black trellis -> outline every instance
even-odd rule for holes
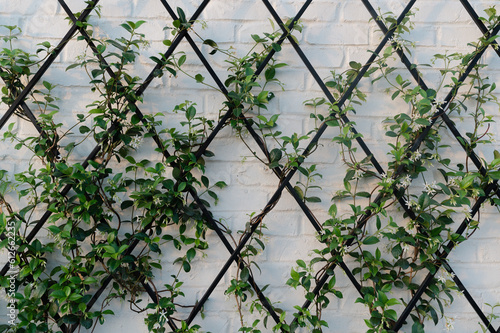
[[[187,324],[191,324],[232,264],[242,265],[241,252],[267,214],[277,203],[285,188],[293,197],[313,227],[319,232],[322,228],[316,217],[289,182],[299,168],[291,169],[287,174],[278,167],[274,167],[272,171],[281,180],[279,186],[260,213],[253,218],[250,229],[243,236],[239,244],[234,248],[230,243],[194,190],[189,191],[202,212],[205,220],[216,233],[230,254],[227,260],[209,287],[194,307],[186,320]],[[329,102],[334,103],[341,109],[378,55],[391,40],[394,31],[387,28],[380,20],[369,0],[361,1],[384,34],[384,37],[369,59],[361,69],[340,100],[336,101],[300,47],[288,33],[308,8],[313,0],[307,0],[294,17],[288,27],[282,22],[278,14],[268,0],[261,0],[268,11],[284,32],[276,43],[281,45],[287,39],[293,47]],[[98,56],[101,64],[106,64],[106,60],[100,55],[91,39],[79,22],[84,22],[100,0],[93,0],[77,19],[64,0],[57,0],[73,23],[73,24],[61,41],[23,90],[15,92],[16,99],[0,119],[0,130],[6,124],[13,114],[19,110],[31,121],[40,135],[45,135],[34,114],[24,101],[72,37],[78,32]],[[485,51],[484,49],[477,53],[448,95],[431,119],[431,123],[424,128],[411,147],[411,152],[415,152],[419,147],[437,120],[441,118],[482,175],[486,175],[486,171],[475,152],[464,145],[463,137],[454,124],[445,113],[453,97],[453,93],[466,79]],[[167,60],[185,38],[224,95],[228,94],[224,85],[191,37],[188,30],[182,30],[163,55]],[[436,274],[437,268],[434,273],[429,272],[395,324],[388,329],[398,332]],[[461,235],[466,229],[471,220],[479,211],[481,205],[490,193],[495,193],[500,199],[500,189],[496,180],[484,188],[485,195],[477,200],[471,210],[471,217],[462,221],[456,233]],[[500,328],[494,329],[492,325],[456,274],[452,274],[453,280],[491,333],[500,332]],[[197,152],[196,157],[201,157],[232,115],[233,110],[229,107],[207,139]],[[260,301],[277,324],[280,320],[269,300],[250,275],[249,281]],[[427,90],[427,86],[402,50],[397,50],[401,61],[421,88]],[[437,264],[451,273],[455,273],[446,259],[454,247],[454,243],[450,241],[436,258]],[[356,140],[379,174],[385,174],[384,170],[362,138],[357,135]],[[269,158],[269,151],[262,138],[255,131],[248,120],[244,118],[245,126],[261,151]],[[459,0],[479,29],[484,35],[489,32],[467,0]],[[31,242],[52,214],[48,209],[37,222],[26,238],[27,243]],[[87,304],[87,310],[91,309],[113,278],[110,274],[102,282],[101,286]],[[307,156],[313,151],[327,127],[324,123],[312,139],[302,155]],[[142,96],[155,76],[154,72],[162,66],[158,63],[135,93]],[[363,296],[361,286],[350,270],[344,263],[340,261],[339,266],[344,271],[355,288]],[[260,75],[276,52],[272,49],[255,73],[255,78]],[[395,196],[409,217],[414,218],[415,214],[400,194]],[[96,157],[102,147],[98,144],[81,164],[84,168],[88,167],[88,162]],[[189,21],[196,20],[211,0],[203,0]],[[417,1],[410,0],[398,18],[398,24],[402,21]],[[153,139],[166,157],[170,156],[167,150],[162,148],[162,140],[151,130]],[[315,287],[313,293],[317,295],[330,276],[326,273]],[[167,0],[159,0],[173,19],[178,18]],[[153,301],[158,302],[156,295],[149,284],[142,281],[143,286]],[[133,101],[129,100],[137,117],[144,123],[146,122],[140,109]],[[357,220],[357,226],[361,227],[369,222],[370,214],[368,213]],[[124,255],[131,254],[140,241],[136,238],[129,245]],[[63,323],[60,327],[63,332],[74,332],[77,326],[68,326]],[[172,331],[177,329],[175,322],[169,318],[168,323]],[[72,185],[67,185],[61,192],[62,196],[68,194]],[[0,272],[3,277],[7,274],[9,267],[8,262]],[[500,25],[496,25],[490,35],[496,35],[500,29]],[[116,76],[109,66],[104,66],[111,77]],[[307,300],[301,308],[308,308],[312,303]],[[347,115],[341,115],[343,122],[349,122]],[[396,172],[396,176],[404,171],[401,167]],[[109,132],[113,131],[117,124],[110,126]],[[378,202],[383,198],[379,195],[374,201]],[[500,49],[496,47],[495,51],[500,57]],[[393,193],[402,193],[394,187]],[[351,131],[356,134],[356,129],[352,126]],[[46,295],[41,301],[48,302]],[[170,165],[175,167],[175,162]],[[351,240],[346,245],[351,245]],[[57,314],[54,319],[59,319]]]

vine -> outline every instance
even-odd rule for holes
[[[494,93],[497,86],[482,74],[485,66],[476,60],[494,40],[500,17],[494,8],[487,9],[482,20],[490,32],[471,44],[472,53],[436,54],[431,65],[440,66],[441,78],[435,90],[426,86],[416,64],[409,68],[416,81],[405,80],[391,62],[403,51],[409,55],[414,45],[407,39],[412,29],[411,12],[398,19],[390,13],[380,13],[376,21],[391,42],[366,65],[353,61],[343,73],[332,72],[324,82],[334,101],[319,97],[304,101],[316,126],[308,133],[285,135],[279,128],[279,115],[266,112],[275,97],[272,88],[286,89],[279,77],[279,69],[288,65],[268,56],[281,51],[281,43],[287,38],[299,41],[293,34],[302,32],[302,23],[289,19],[277,29],[271,20],[271,32],[251,35],[254,45],[241,57],[234,48],[223,49],[212,39],[203,39],[196,29],[197,22],[188,20],[180,7],[171,28],[172,38],[162,42],[168,47],[186,31],[197,36],[212,52],[225,54],[228,74],[224,82],[208,83],[205,77],[185,69],[186,53],[150,57],[157,65],[152,77],[184,75],[226,96],[218,114],[221,127],[229,126],[255,159],[268,167],[279,179],[278,191],[260,213],[251,213],[244,229],[234,233],[206,209],[219,201],[217,191],[227,184],[207,178],[206,160],[215,155],[207,149],[216,122],[198,115],[195,101],[183,101],[171,110],[183,118],[178,125],[165,124],[162,113],[151,115],[140,112],[143,88],[151,82],[130,74],[141,52],[149,44],[141,29],[146,21],[124,21],[122,38],[98,38],[89,22],[79,24],[80,40],[86,40],[86,50],[67,70],[83,70],[89,78],[95,98],[69,128],[56,120],[59,110],[56,84],[45,81],[25,100],[33,107],[39,136],[22,138],[11,123],[4,135],[4,140],[16,143],[15,148],[30,155],[27,170],[12,175],[0,170],[0,229],[3,234],[15,234],[15,243],[6,238],[0,242],[1,249],[17,248],[12,264],[17,270],[15,299],[19,315],[16,325],[0,327],[4,331],[54,332],[64,325],[70,329],[94,329],[114,312],[107,307],[113,299],[128,300],[132,311],[148,313],[144,321],[151,332],[166,332],[168,324],[174,332],[198,332],[202,328],[176,317],[179,307],[195,308],[197,304],[183,304],[183,276],[191,271],[192,261],[209,247],[206,235],[209,229],[222,230],[239,252],[236,258],[237,270],[224,293],[235,300],[241,332],[259,333],[262,329],[292,333],[302,328],[321,333],[329,325],[323,313],[333,299],[344,297],[336,283],[337,265],[353,278],[360,295],[356,302],[366,307],[366,332],[390,332],[399,319],[399,311],[418,298],[410,313],[412,332],[423,332],[428,319],[437,324],[460,291],[445,258],[453,247],[469,238],[479,227],[478,205],[486,201],[498,207],[500,201],[487,186],[500,180],[500,154],[496,150],[490,162],[475,156],[474,149],[492,143],[490,125],[494,117],[486,112],[488,104],[500,105]],[[277,205],[284,187],[302,204],[322,201],[314,193],[323,175],[316,164],[303,163],[319,146],[313,139],[328,126],[334,128],[342,162],[346,168],[342,189],[336,192],[328,212],[331,217],[318,226],[319,245],[310,261],[298,259],[286,284],[304,290],[306,306],[296,305],[292,322],[286,322],[286,312],[264,296],[267,286],[258,290],[255,280],[259,266],[256,258],[266,247],[264,218]],[[348,118],[367,97],[356,85],[361,76],[385,85],[392,100],[401,99],[409,109],[385,120],[390,162],[384,171],[372,155],[361,155],[356,146],[363,137]],[[17,26],[2,26],[8,33],[2,37],[7,46],[0,51],[3,104],[12,105],[39,66],[54,49],[47,41],[33,55],[15,47]],[[455,164],[446,156],[450,147],[441,134],[461,116],[473,120],[465,137],[456,136],[466,153],[465,161]],[[154,284],[155,273],[162,269],[161,251],[177,253],[173,264],[177,271],[163,287]],[[138,151],[145,141],[154,142],[159,160],[141,159]],[[98,144],[84,163],[75,161],[76,150],[91,142]],[[430,279],[424,296],[417,298],[422,276],[430,271]],[[95,291],[107,293],[98,310],[92,310]],[[48,240],[32,238],[33,225],[48,232]],[[26,104],[14,112],[21,120],[32,120]],[[53,268],[48,259],[58,255],[65,261]],[[296,170],[303,177],[292,186],[289,182]],[[141,298],[146,291],[152,300],[143,306]],[[457,231],[454,221],[463,219],[463,230]],[[5,275],[0,282],[7,290],[10,281]],[[453,326],[450,318],[444,317],[447,329]],[[247,313],[259,317],[249,323]]]

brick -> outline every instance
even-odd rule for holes
[[[257,35],[264,38],[265,37],[264,33],[272,33],[273,30],[269,21],[265,20],[261,20],[259,21],[249,21],[251,22],[246,21],[236,26],[236,31],[237,41],[254,45],[256,41],[252,37],[252,35]],[[219,31],[219,34],[223,33],[226,34],[231,31]],[[233,22],[225,22],[231,24]]]
[[[168,13],[166,9],[160,1],[152,0],[144,0],[139,2],[135,1],[132,5],[133,7],[132,11],[134,16],[148,19],[148,21],[151,19],[156,19],[161,18],[166,23],[170,24],[173,20]],[[175,12],[177,8],[170,4]]]
[[[303,51],[311,64],[318,70],[324,68],[332,69],[340,67],[344,63],[345,55],[345,51],[344,47],[340,46],[323,47],[314,45],[308,46],[301,46]]]
[[[364,45],[368,44],[368,24],[344,24],[340,25],[336,24],[323,24],[319,23],[315,24],[311,23],[306,30],[306,41],[311,44],[329,45],[330,44],[353,45]],[[347,39],[346,36],[350,36]]]
[[[101,10],[102,16],[107,17],[120,17],[127,18],[131,17],[133,5],[131,1],[108,0],[105,4],[102,5]]]
[[[499,273],[500,268],[498,265],[494,265],[481,263],[450,263],[456,273],[467,287],[473,289],[483,288],[486,286],[489,288],[498,288],[500,283],[497,278]],[[480,280],[477,279],[478,276],[482,276]]]
[[[266,10],[263,4],[257,2],[249,1],[239,1],[237,2],[215,2],[208,4],[204,12],[202,13],[201,18],[207,20],[247,20],[258,19],[262,17],[262,12]]]
[[[247,186],[251,186],[255,185],[264,184],[271,185],[277,183],[277,178],[269,171],[268,167],[259,162],[255,161],[246,161],[238,164],[227,166],[228,173],[232,175],[232,183]]]
[[[349,61],[366,62],[382,38],[361,2],[347,1],[315,0],[303,15],[304,33],[296,33],[301,48],[323,81],[328,81],[334,69],[338,74],[349,68]],[[216,206],[210,198],[210,212],[238,238],[253,212],[259,214],[279,185],[279,180],[268,167],[256,160],[231,127],[227,125],[208,148],[216,155],[206,159],[206,174],[212,182],[223,179],[229,187],[216,190],[220,200]],[[265,295],[287,312],[287,322],[293,318],[294,306],[304,303],[304,290],[287,288],[286,282],[297,259],[310,260],[310,250],[319,247],[315,230],[297,203],[285,188],[278,204],[263,220],[265,250],[254,258],[263,271],[254,270],[257,283],[262,287],[270,283]],[[479,32],[460,3],[441,0],[419,0],[416,5],[415,28],[408,38],[417,44],[409,58],[418,65],[429,87],[438,86],[443,65],[439,60],[432,69],[421,65],[431,62],[435,53],[471,51],[467,44],[480,36]],[[500,232],[496,222],[498,212],[486,205],[482,210],[480,227],[469,240],[458,246],[449,257],[450,263],[482,309],[488,311],[486,303],[494,304],[499,298],[497,245]],[[318,125],[308,116],[314,109],[304,105],[304,101],[325,96],[289,42],[285,41],[273,58],[288,65],[277,70],[276,77],[284,83],[284,92],[277,84],[268,84],[265,89],[274,92],[276,97],[261,114],[265,115],[280,114],[277,129],[285,135],[310,132]],[[125,32],[119,25],[126,20],[147,20],[140,30],[150,43],[130,69],[130,74],[145,78],[155,65],[149,57],[167,51],[162,39],[172,36],[162,28],[173,22],[160,2],[155,0],[130,1],[102,0],[103,16],[100,20],[94,13],[90,21],[95,25],[95,38],[116,38]],[[234,50],[238,57],[244,56],[254,45],[251,35],[271,31],[270,15],[261,1],[240,0],[236,1],[211,1],[200,18],[207,25],[204,30],[200,21],[193,27],[201,37],[215,40],[221,48]],[[181,72],[175,77],[166,73],[162,78],[153,80],[138,107],[146,114],[163,113],[163,127],[180,128],[185,115],[172,113],[174,106],[187,100],[197,103],[197,113],[217,122],[226,97],[216,90],[197,83]],[[367,101],[348,116],[384,169],[390,158],[387,154],[392,138],[386,137],[383,119],[408,110],[408,105],[399,99],[393,100],[385,91],[388,86],[382,79],[372,86],[371,78],[363,78],[358,87],[367,94]],[[26,1],[0,5],[2,24],[18,24],[24,29],[15,45],[34,53],[39,42],[49,40],[54,46],[69,28],[64,12],[58,3]],[[62,99],[57,103],[62,109],[56,121],[63,123],[62,131],[74,123],[76,114],[85,112],[89,103],[100,98],[98,93],[90,93],[88,77],[82,69],[64,70],[86,49],[84,41],[71,41],[42,79],[60,85],[54,93]],[[307,193],[322,198],[322,203],[307,203],[320,224],[329,218],[328,210],[333,203],[337,204],[339,215],[350,213],[349,201],[330,201],[336,191],[342,188],[346,168],[340,156],[340,146],[331,139],[338,134],[338,128],[328,127],[319,141],[320,145],[302,166],[316,165],[323,177],[312,184],[322,187]],[[196,255],[190,274],[180,273],[185,286],[186,297],[178,300],[181,304],[192,304],[201,296],[230,255],[214,231],[209,230],[206,236],[210,246],[205,252],[206,256]],[[362,320],[368,316],[368,308],[354,302],[359,295],[343,272],[337,268],[337,287],[344,295],[343,300],[332,297],[330,306],[323,311],[323,318],[329,322],[328,332],[358,332],[367,326]],[[241,326],[233,297],[223,294],[237,271],[234,263],[225,275],[205,306],[206,319],[195,318],[204,331],[235,333]],[[98,326],[96,332],[120,329],[124,331],[143,330],[144,314],[131,314],[126,303],[112,300],[111,307],[117,315],[107,318],[105,326]],[[454,326],[467,333],[479,330],[477,317],[465,299],[457,297],[456,302],[446,309],[446,316],[455,318]],[[0,165],[11,174],[26,169],[28,157],[26,150],[16,151],[9,142],[0,142]],[[164,270],[155,273],[155,286],[170,282],[179,267],[172,262],[184,253],[166,245],[160,258]],[[182,69],[191,75],[202,74],[207,84],[216,85],[188,43],[184,40],[176,51],[176,58],[184,51],[188,58]],[[226,54],[207,55],[212,50],[191,31],[189,32],[223,83],[229,74]],[[271,4],[282,18],[294,15],[305,2],[300,0],[272,0]],[[450,132],[443,132],[442,140],[452,146],[442,150],[444,156],[457,161],[466,157]],[[500,81],[500,59],[489,49],[483,62],[491,64],[486,70],[491,82]],[[154,142],[148,138],[134,155],[137,159],[148,158],[154,163],[161,161],[161,156],[153,150]],[[408,2],[403,0],[376,1],[382,12],[392,10],[397,16]],[[77,148],[70,162],[81,162],[96,145],[92,138]],[[201,2],[176,0],[168,2],[174,8],[181,6],[189,18]],[[14,117],[8,122],[15,122],[22,137],[37,134],[32,125]],[[484,108],[498,121],[489,129],[499,141],[500,126],[497,105]],[[472,125],[465,116],[451,115],[460,132],[470,131]],[[389,65],[398,68],[392,75],[411,78],[399,59],[389,60]],[[476,149],[479,156],[491,161],[495,143]],[[398,204],[388,211],[401,226],[407,223]],[[371,191],[376,185],[376,180],[362,180],[357,189]],[[54,252],[48,265],[51,269],[65,261],[60,254]],[[441,332],[444,328],[442,319],[436,327],[430,321],[426,323],[426,332]],[[65,0],[75,13],[86,5],[80,0]],[[497,1],[471,1],[481,16],[480,9]],[[424,189],[422,180],[415,180],[411,188],[412,194]],[[252,138],[243,130],[243,137],[253,149],[261,154]],[[429,169],[425,180],[441,179],[437,171]],[[306,177],[296,173],[290,182],[293,187]],[[190,309],[180,308],[178,318],[187,318]],[[358,266],[349,256],[344,260],[350,268]],[[122,169],[127,163],[112,162],[111,167]],[[317,111],[326,115],[329,108],[324,104]],[[420,272],[414,281],[423,281],[426,272]],[[70,139],[79,141],[84,137],[76,132]],[[393,297],[409,299],[394,289]],[[358,159],[365,155],[356,142]],[[38,237],[49,242],[45,229]],[[250,323],[259,317],[247,315],[245,320]],[[367,232],[374,232],[373,223],[368,223]],[[255,108],[246,115],[254,118],[257,112]],[[10,195],[16,206],[24,204]],[[405,325],[401,331],[411,331],[411,325]],[[45,211],[41,209],[34,214],[36,219]],[[449,88],[444,88],[439,98],[443,98]],[[0,253],[0,262],[5,262],[5,253]],[[0,115],[8,108],[1,104]],[[270,150],[276,145],[268,140]],[[390,258],[390,254],[383,252],[383,258]],[[310,138],[300,146],[307,146]],[[0,303],[0,313],[5,310]]]
[[[411,20],[415,22],[436,23],[456,23],[460,22],[471,23],[471,19],[464,8],[460,3],[449,3],[445,1],[437,1],[427,2],[419,2],[416,6],[417,10],[416,10],[414,18]]]
[[[38,7],[36,1],[26,1],[22,2],[16,2],[10,3],[4,2],[0,4],[0,13],[4,13],[9,15],[29,15],[33,14]],[[48,5],[49,4],[45,4],[45,7],[49,6],[53,6],[52,4]]]
[[[295,264],[296,260],[307,258],[310,251],[318,247],[319,244],[315,237],[300,237],[300,240],[295,237],[294,238],[276,237],[271,238],[268,245],[266,247],[266,251],[270,260],[281,263],[288,262]],[[285,278],[288,279],[289,269]]]
[[[18,26],[19,28],[22,24],[22,22],[23,18],[19,16],[13,15],[4,15],[6,16],[2,16],[2,25]],[[8,33],[8,29],[2,27],[1,26],[0,31],[2,34],[3,35]],[[16,29],[16,33],[18,32]]]
[[[343,21],[348,22],[361,22],[365,23],[370,20],[371,16],[364,6],[360,6],[360,3],[350,2],[346,2],[342,4],[341,13],[341,17]]]
[[[36,14],[25,23],[23,30],[29,36],[40,38],[42,42],[45,38],[56,38],[60,40],[66,33],[70,28],[68,21],[64,20],[64,17],[59,15],[55,16],[49,13],[40,12]]]
[[[442,25],[440,28],[440,42],[442,46],[449,47],[457,47],[462,48],[467,47],[468,43],[477,41],[481,34],[480,30],[473,26]]]
[[[334,22],[339,20],[339,16],[341,16],[345,14],[344,8],[339,8],[344,5],[338,3],[332,2],[327,3],[313,2],[309,7],[305,13],[303,17],[304,24],[307,25],[311,22]]]

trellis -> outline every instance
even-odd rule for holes
[[[315,230],[320,232],[321,226],[314,214],[290,183],[291,178],[296,174],[297,167],[285,174],[278,166],[272,170],[280,180],[279,186],[260,213],[254,218],[250,229],[246,232],[237,246],[233,247],[215,221],[205,205],[194,190],[189,191],[203,213],[205,221],[214,230],[229,253],[227,260],[215,278],[194,307],[186,320],[187,324],[191,324],[232,264],[242,265],[241,252],[266,215],[276,204],[285,189],[291,194]],[[288,32],[303,15],[313,1],[305,1],[287,28],[269,0],[261,0],[268,11],[284,32],[276,43],[280,45],[288,40],[328,100],[342,108],[348,97],[355,89],[379,53],[390,43],[397,45],[391,38],[394,32],[377,19],[378,15],[369,0],[360,0],[385,36],[380,43],[340,100],[336,101],[298,44]],[[44,134],[35,115],[24,101],[73,36],[78,32],[98,56],[101,63],[106,64],[106,60],[100,55],[90,37],[79,22],[85,22],[91,12],[98,5],[99,0],[92,1],[77,19],[64,0],[57,0],[74,24],[22,91],[17,92],[17,97],[0,120],[0,130],[18,109],[22,111],[42,137]],[[466,147],[461,134],[445,112],[452,98],[454,89],[464,82],[485,51],[485,49],[477,53],[437,111],[432,117],[431,124],[425,127],[411,147],[411,151],[415,153],[437,120],[441,118],[482,175],[486,175],[486,171],[475,152]],[[495,329],[446,259],[455,245],[450,241],[436,259],[438,263],[452,275],[454,281],[481,320],[491,333],[500,332],[500,328]],[[168,60],[183,40],[187,41],[223,94],[227,96],[228,92],[221,80],[193,40],[188,30],[182,30],[163,55]],[[437,271],[433,273],[429,272],[395,323],[387,329],[398,332],[434,277]],[[485,195],[477,200],[471,210],[471,217],[462,221],[456,233],[463,234],[472,218],[479,212],[481,205],[490,193],[495,193],[500,199],[500,190],[497,180],[483,188]],[[203,155],[222,128],[231,117],[233,111],[231,107],[220,119],[218,123],[205,142],[196,153],[197,158]],[[250,275],[249,281],[258,298],[276,323],[280,322],[279,316],[257,284]],[[415,81],[422,89],[427,90],[427,86],[402,50],[397,51],[401,61]],[[361,137],[356,137],[357,142],[380,175],[386,172]],[[467,0],[459,0],[482,34],[488,34],[487,29]],[[33,241],[52,213],[46,210],[26,238],[26,243]],[[269,157],[269,152],[262,139],[247,119],[243,118],[247,130],[265,155]],[[91,309],[112,280],[112,276],[108,275],[87,305],[87,312]],[[361,285],[345,263],[341,262],[337,265],[344,271],[354,287],[363,296]],[[312,139],[304,152],[304,156],[309,155],[328,126],[323,124]],[[155,72],[161,65],[157,64],[136,92],[138,97],[143,94],[155,77]],[[272,49],[255,73],[257,78],[276,53]],[[96,157],[101,148],[98,144],[81,164],[84,168],[88,167],[88,162]],[[396,198],[410,218],[415,218],[414,212],[405,202],[405,197]],[[204,0],[189,20],[195,21],[205,9],[210,0]],[[397,18],[399,24],[415,4],[417,0],[411,0]],[[178,19],[175,12],[166,0],[159,0],[173,20]],[[147,282],[140,281],[154,303],[158,301],[155,293]],[[313,293],[317,295],[330,276],[326,273],[315,287]],[[137,117],[145,123],[143,114],[134,101],[129,100]],[[129,245],[124,255],[131,254],[140,242],[136,238]],[[370,217],[367,213],[357,221],[357,226],[361,227],[368,223]],[[77,326],[60,324],[62,332],[74,332]],[[178,329],[176,322],[169,317],[168,324],[172,330]],[[62,196],[68,194],[72,185],[68,185],[61,191]],[[0,272],[4,277],[10,268],[7,263]],[[153,138],[156,144],[161,147],[161,139],[155,134]],[[500,29],[500,24],[493,28],[492,35],[496,35]],[[107,65],[106,69],[111,78],[116,75]],[[311,301],[306,301],[301,308],[309,308]],[[349,122],[347,115],[342,115],[342,121]],[[494,51],[500,57],[500,48],[496,47]],[[401,167],[396,172],[396,176],[404,171]],[[164,150],[165,157],[170,157],[169,153]],[[47,295],[41,300],[48,302]],[[499,46],[494,41],[491,46]],[[381,199],[380,194],[374,202]],[[351,130],[356,135],[354,126]],[[55,321],[60,318],[56,314]],[[352,240],[345,245],[351,245]],[[108,131],[113,130],[114,124]]]

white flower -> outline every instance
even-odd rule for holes
[[[143,139],[143,137],[139,136],[134,136],[132,139],[132,140],[129,145],[134,149],[138,149],[142,143]]]
[[[412,247],[408,244],[404,243],[402,246],[403,254],[406,254],[406,256],[409,252],[411,248]]]
[[[353,177],[354,180],[357,180],[361,178],[364,174],[365,173],[361,170],[357,169],[355,172],[354,176]]]
[[[392,178],[392,177],[385,173],[383,173],[381,174],[382,180],[382,184],[385,184],[390,185],[394,183],[395,179]]]
[[[450,203],[451,205],[455,205],[456,203],[455,197],[456,197],[452,192],[450,195],[449,201],[450,199]]]
[[[454,330],[453,322],[454,324],[454,318],[449,317],[445,317],[445,328],[447,332]]]
[[[462,177],[450,177],[448,183],[449,186],[454,186],[458,187],[461,185],[459,184],[462,179]]]
[[[471,210],[470,206],[466,205],[463,209],[463,213],[464,213],[466,219],[471,219],[472,217],[472,208]]]
[[[430,195],[434,194],[435,193],[436,193],[435,189],[432,186],[432,184],[425,183],[427,184],[424,185],[425,189],[424,191],[428,193]]]
[[[439,108],[440,108],[446,103],[442,102],[438,102],[436,101],[434,105],[433,103],[431,110],[432,114],[436,113],[437,111],[438,113]]]
[[[421,157],[421,152],[420,154],[419,150],[415,150],[417,151],[413,152],[410,158],[411,161],[414,162],[418,161]]]
[[[407,187],[411,184],[412,179],[411,179],[410,175],[407,174],[403,180],[401,184],[402,186],[406,188]]]
[[[446,278],[442,275],[439,275],[438,277],[438,281],[442,283],[445,283],[446,282]]]
[[[120,204],[122,202],[122,198],[120,198],[116,193],[114,194],[113,195],[111,199],[116,203]]]
[[[411,220],[406,224],[405,229],[411,236],[415,236],[417,232],[417,229],[415,225],[415,221]]]
[[[433,183],[427,183],[424,185],[425,189],[424,191],[431,195],[437,192],[435,191],[438,190],[440,188],[436,183],[436,181],[431,182]]]

